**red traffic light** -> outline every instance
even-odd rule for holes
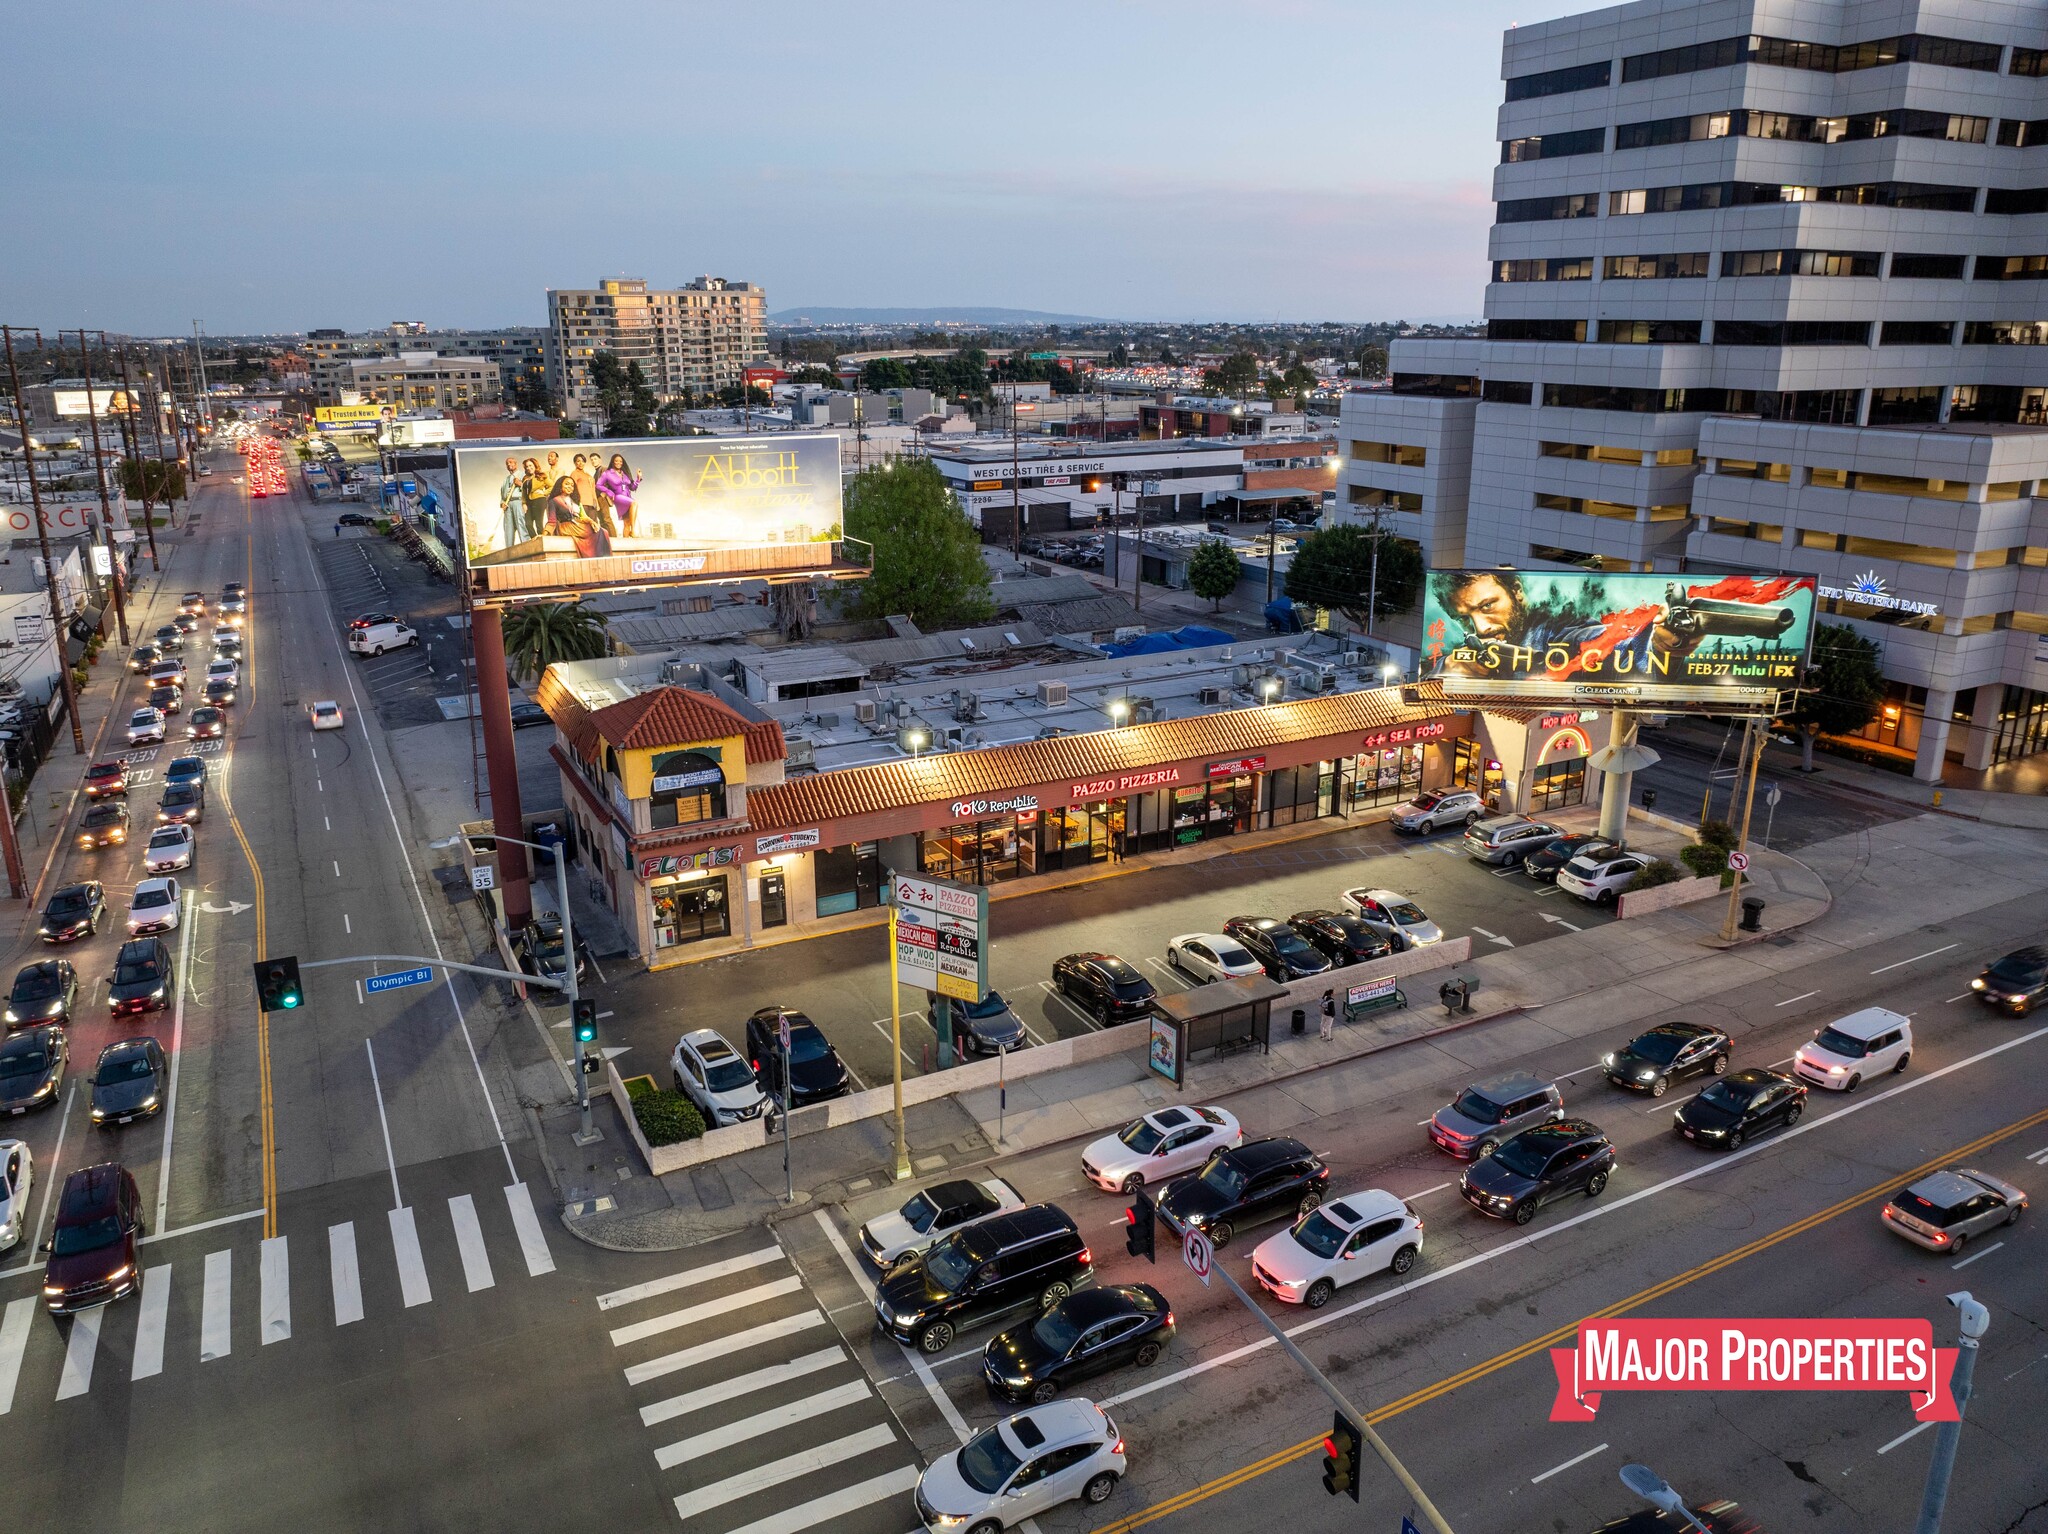
[[[1323,1443],[1325,1454],[1333,1458],[1337,1455],[1337,1446],[1332,1438],[1326,1437]]]

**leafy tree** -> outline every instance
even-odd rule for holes
[[[1358,369],[1361,377],[1370,380],[1385,378],[1388,367],[1388,353],[1385,345],[1367,344],[1359,352]]]
[[[658,403],[639,363],[635,361],[622,367],[616,355],[608,352],[597,352],[590,361],[590,377],[596,391],[597,403],[607,418],[606,435],[610,437],[635,437],[649,434]]]
[[[928,459],[898,460],[866,469],[853,478],[847,493],[845,524],[848,536],[868,542],[874,549],[874,571],[858,588],[851,607],[856,617],[875,618],[907,613],[921,628],[934,629],[981,621],[993,615],[989,572],[982,558],[980,538],[936,468]]]
[[[1106,364],[1111,368],[1120,369],[1127,367],[1131,361],[1129,351],[1125,343],[1120,340],[1110,348]]]
[[[789,382],[801,385],[815,385],[830,388],[838,388],[840,384],[839,376],[833,369],[823,366],[811,365],[795,370],[791,375]]]
[[[1373,597],[1373,619],[1382,620],[1413,607],[1420,594],[1424,570],[1419,546],[1383,530],[1377,522],[1370,528],[1344,523],[1309,534],[1298,545],[1286,577],[1285,593],[1290,599],[1340,611],[1355,623],[1365,625],[1369,595]],[[1378,546],[1377,577],[1374,573],[1374,547]]]
[[[1234,591],[1241,574],[1240,561],[1225,542],[1219,539],[1208,539],[1199,544],[1190,558],[1188,572],[1190,587],[1197,595],[1212,600],[1212,611],[1220,609],[1220,602]]]
[[[1165,366],[1177,365],[1177,360],[1169,344],[1161,346],[1159,360],[1160,365]]]
[[[1819,734],[1848,735],[1867,726],[1876,716],[1884,691],[1880,646],[1845,625],[1824,623],[1816,625],[1808,683],[1796,696],[1795,707],[1785,718],[1801,732],[1802,771],[1812,772],[1815,740]]]
[[[1221,393],[1240,396],[1250,393],[1257,384],[1261,369],[1257,358],[1249,351],[1238,351],[1227,357],[1223,363],[1213,370]]]
[[[553,663],[600,658],[608,652],[605,614],[574,603],[543,603],[520,607],[504,619],[504,645],[518,679],[523,682],[537,676]]]
[[[120,468],[120,480],[125,495],[132,500],[147,500],[159,504],[185,497],[186,489],[183,469],[177,463],[153,459],[124,459]]]
[[[911,372],[902,359],[885,357],[872,360],[863,367],[860,380],[862,388],[875,392],[914,386]]]

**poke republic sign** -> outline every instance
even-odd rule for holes
[[[1723,707],[1798,688],[1811,641],[1817,585],[1813,576],[1733,575],[1702,581],[1661,574],[1467,570],[1432,572],[1425,587],[1421,676],[1439,681],[1452,697],[1501,697],[1567,704],[1614,701]]]
[[[1592,1422],[1605,1394],[1619,1391],[1904,1391],[1919,1422],[1959,1421],[1961,1415],[1950,1389],[1958,1350],[1934,1347],[1931,1323],[1924,1319],[1623,1319],[1581,1321],[1576,1347],[1550,1349],[1559,1388],[1548,1419],[1555,1422]]]

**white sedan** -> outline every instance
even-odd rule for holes
[[[1404,895],[1388,889],[1353,889],[1343,893],[1342,902],[1345,907],[1384,934],[1397,939],[1403,949],[1431,945],[1444,941],[1444,934],[1440,926],[1429,919],[1421,907]]]
[[[195,848],[195,838],[191,826],[182,823],[162,825],[153,831],[145,851],[145,871],[151,875],[159,875],[188,868],[192,864]]]
[[[26,1143],[16,1139],[0,1140],[0,1252],[18,1243],[25,1233],[34,1178],[32,1153]]]
[[[997,1177],[978,1182],[963,1179],[944,1182],[915,1194],[897,1210],[874,1217],[862,1226],[858,1236],[862,1248],[877,1265],[886,1269],[905,1256],[926,1251],[944,1237],[993,1216],[1023,1207],[1025,1200],[1011,1184]]]
[[[1179,973],[1206,982],[1263,973],[1262,964],[1234,938],[1216,934],[1196,933],[1175,937],[1167,945],[1167,964]]]
[[[209,663],[205,679],[209,683],[223,680],[231,685],[239,685],[239,664],[231,658],[222,658]]]
[[[309,710],[312,730],[317,731],[341,729],[345,726],[344,714],[339,704],[333,700],[314,701]]]
[[[1208,1106],[1182,1108],[1175,1106],[1149,1112],[1117,1133],[1092,1142],[1083,1150],[1083,1174],[1105,1191],[1130,1193],[1200,1167],[1212,1153],[1243,1144],[1243,1133],[1234,1115],[1220,1108]]]
[[[1411,1207],[1388,1192],[1373,1189],[1327,1201],[1288,1228],[1262,1242],[1253,1253],[1253,1273],[1259,1285],[1278,1299],[1319,1310],[1336,1290],[1365,1276],[1385,1272],[1401,1275],[1410,1270],[1423,1245],[1423,1220]]]
[[[142,880],[135,887],[127,920],[127,930],[131,936],[174,930],[178,927],[181,895],[177,879],[165,877]]]

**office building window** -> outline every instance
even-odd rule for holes
[[[1604,344],[1684,344],[1697,343],[1701,340],[1702,322],[1695,320],[1603,320],[1598,323],[1598,339]]]
[[[1497,223],[1507,223],[1549,221],[1597,217],[1599,198],[1597,192],[1546,197],[1501,200],[1497,205]]]
[[[1980,321],[1965,323],[1963,343],[1967,345],[2037,345],[2048,344],[2048,321]]]
[[[1999,422],[2035,426],[2048,425],[2048,387],[2015,385],[1964,384],[1952,389],[1950,416],[1953,421]]]
[[[1871,392],[1868,422],[1875,425],[1932,423],[1938,420],[1943,388],[1940,384],[1908,387],[1874,388]]]
[[[2040,280],[2048,277],[2048,254],[2004,257],[1980,256],[1976,258],[1973,275],[1976,280],[2007,281],[2022,280]],[[1894,268],[1900,258],[1894,257]],[[1962,258],[1954,258],[1959,264]]]
[[[1424,446],[1371,441],[1353,440],[1350,444],[1351,457],[1357,461],[1413,467],[1425,467],[1427,462],[1427,450]]]
[[[1983,71],[1997,72],[2002,54],[2001,45],[1923,35],[1906,35],[1860,43],[1835,45],[1757,36],[1727,38],[1627,57],[1623,62],[1622,82],[1648,80],[1751,62],[1787,68],[1839,73],[1911,62]]]
[[[1961,255],[1941,253],[1895,253],[1891,258],[1889,274],[1895,278],[1926,279],[1957,279],[1963,277],[1968,258]]]
[[[1605,258],[1604,275],[1609,280],[1676,279],[1708,277],[1710,270],[1710,255],[1706,252],[1659,254],[1611,255]]]
[[[1596,63],[1573,66],[1512,79],[1506,82],[1505,100],[1511,102],[1545,97],[1608,86],[1611,76],[1611,61],[1602,60]]]
[[[1502,143],[1502,163],[1520,163],[1598,153],[1604,151],[1606,130],[1602,127],[1509,140]]]
[[[2015,119],[2002,119],[1998,125],[1996,141],[1999,145],[2007,147],[2035,147],[2048,141],[2048,119],[2021,120]]]
[[[2014,47],[2008,71],[2015,76],[2041,77],[2048,74],[2048,49]]]
[[[1882,326],[1879,344],[1884,346],[1903,345],[1927,345],[1946,346],[1952,343],[1954,328],[1953,321],[1885,321]]]
[[[1869,322],[1849,321],[1740,321],[1723,319],[1715,322],[1713,340],[1716,345],[1740,346],[1869,345]]]
[[[1575,257],[1497,261],[1494,265],[1494,281],[1499,283],[1591,280],[1593,274],[1593,258],[1589,256]]]
[[[1725,251],[1722,257],[1722,276],[1727,277],[1752,277],[1761,276],[1878,277],[1880,270],[1881,254],[1872,251],[1779,250]]]
[[[1526,319],[1493,319],[1488,322],[1487,339],[1494,341],[1582,342],[1588,337],[1586,320],[1542,319]]]
[[[1882,182],[1817,188],[1816,200],[1820,202],[1928,211],[1973,212],[1976,204],[1976,189],[1972,187],[1900,182]]]
[[[1791,468],[1788,464],[1722,458],[1716,460],[1715,473],[1731,477],[1758,479],[1778,483],[1789,483],[1791,479]]]
[[[2029,188],[1992,188],[1987,191],[1984,210],[1987,215],[2026,215],[2048,212],[2048,187]]]
[[[1726,402],[1730,391],[1717,388],[1643,388],[1596,384],[1552,384],[1544,384],[1543,403],[1546,407],[1607,410],[1637,413],[1675,413],[1719,411],[1730,408]]]
[[[1482,384],[1481,397],[1483,402],[1525,406],[1533,403],[1534,389],[1532,383],[1526,381],[1489,379]]]
[[[1438,397],[1476,397],[1479,393],[1479,379],[1475,376],[1431,374],[1395,373],[1392,378],[1391,389],[1394,393]]]

